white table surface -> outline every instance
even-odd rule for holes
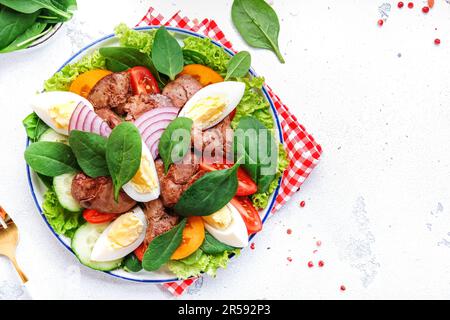
[[[0,298],[75,299],[166,299],[172,297],[156,285],[125,282],[85,268],[53,237],[35,208],[28,188],[23,157],[25,134],[20,121],[31,111],[25,100],[73,53],[96,38],[111,32],[120,21],[134,26],[151,4],[167,17],[179,9],[189,17],[213,17],[238,49],[249,49],[253,57],[253,66],[268,82],[324,148],[322,160],[300,192],[264,226],[264,231],[255,238],[255,250],[246,250],[214,279],[206,278],[182,297],[188,299],[337,298],[450,298],[450,90],[448,76],[450,72],[450,5],[443,0],[437,0],[435,7],[427,16],[420,9],[425,1],[415,1],[415,9],[396,9],[396,1],[376,1],[341,0],[337,1],[271,0],[281,20],[280,46],[288,63],[280,65],[272,53],[249,48],[241,41],[230,20],[231,1],[194,0],[190,1],[97,1],[79,0],[79,9],[74,19],[45,47],[25,55],[0,56],[0,105],[3,115],[0,119],[0,204],[13,216],[21,232],[18,260],[30,279],[30,294],[24,291],[9,262],[0,256]],[[393,4],[389,18],[381,29],[377,26],[378,8],[384,2]],[[441,46],[434,46],[436,36],[442,40]],[[316,267],[319,260],[326,262],[323,268]],[[306,200],[306,208],[298,207],[301,200]],[[311,269],[307,265],[311,259],[316,266]],[[322,241],[322,247],[316,248],[316,240]],[[341,292],[340,285],[346,285],[347,291]]]

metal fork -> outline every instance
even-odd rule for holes
[[[18,243],[19,237],[19,233],[16,225],[13,221],[3,209],[0,205],[0,255],[3,255],[9,258],[20,277],[23,283],[26,283],[28,280],[26,276],[22,271],[18,265],[16,258],[16,248]]]

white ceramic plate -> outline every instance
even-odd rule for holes
[[[129,273],[123,270],[118,270],[106,272],[112,276],[127,280],[139,282],[158,283],[170,282],[179,280],[167,269],[163,268],[155,272],[151,272],[141,271],[137,273]],[[30,189],[35,202],[36,206],[44,220],[54,235],[69,251],[73,253],[70,247],[70,239],[64,236],[58,235],[53,229],[47,221],[42,211],[41,205],[43,201],[43,196],[46,190],[46,188],[36,175],[30,169],[27,165],[27,171]],[[119,46],[118,39],[112,34],[100,39],[87,46],[78,52],[62,65],[60,69],[66,65],[76,61],[85,55],[91,53],[98,48],[108,46]],[[282,142],[282,137],[280,124],[273,102],[264,88],[263,93],[271,106],[272,114],[276,124],[275,133],[276,138]],[[167,27],[176,37],[179,41],[188,36],[194,36],[204,38],[204,36],[185,30],[171,27]],[[260,211],[260,215],[264,224],[274,206],[274,202],[279,190],[279,185],[270,199],[268,207],[264,210]],[[233,53],[219,44],[213,41],[214,44],[224,49],[228,54],[233,55]],[[142,27],[136,29],[142,31],[154,29],[156,27]],[[253,77],[257,75],[253,70],[249,70]],[[28,146],[29,141],[26,142]]]

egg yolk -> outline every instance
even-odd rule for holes
[[[112,248],[118,249],[129,246],[137,240],[143,231],[144,227],[142,221],[132,212],[130,212],[122,215],[114,221],[108,234],[108,239],[110,244]]]
[[[156,178],[152,169],[150,165],[150,160],[147,156],[143,154],[141,160],[140,168],[132,179],[131,182],[135,190],[140,193],[145,193],[149,192],[153,190],[157,187]]]
[[[68,129],[69,124],[74,108],[75,101],[71,101],[66,103],[57,105],[51,106],[48,111],[53,123],[54,123],[55,127],[59,129]]]
[[[203,216],[204,221],[208,224],[218,229],[222,230],[227,228],[231,225],[232,221],[232,216],[230,208],[226,206],[224,207],[218,211],[208,216]]]
[[[227,105],[226,100],[224,96],[215,96],[211,97],[208,97],[201,99],[195,104],[194,104],[186,114],[186,117],[192,119],[194,123],[200,123],[206,126],[218,120],[223,113]]]

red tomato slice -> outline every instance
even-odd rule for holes
[[[229,117],[230,115],[230,117],[231,122],[234,118],[236,114],[237,110],[236,108],[230,113]]]
[[[118,214],[106,213],[101,213],[91,209],[85,209],[83,213],[83,218],[88,222],[94,224],[99,224],[111,221],[118,217]]]
[[[132,88],[134,95],[147,94],[156,94],[161,92],[159,88],[156,80],[150,71],[146,67],[137,66],[129,69],[130,76],[130,80]]]
[[[262,222],[258,212],[254,207],[252,203],[248,197],[234,197],[231,201],[231,203],[238,211],[241,215],[246,225],[247,229],[249,235],[256,233],[262,230]]]
[[[144,255],[147,249],[148,245],[144,243],[142,243],[139,247],[134,250],[134,254],[136,255],[137,259],[141,261],[142,262]]]
[[[235,196],[246,196],[251,195],[257,192],[257,186],[250,176],[247,173],[243,168],[239,168],[237,173],[238,179],[238,188]],[[200,166],[203,170],[210,171],[221,170],[231,168],[233,164],[219,164],[201,163]]]

